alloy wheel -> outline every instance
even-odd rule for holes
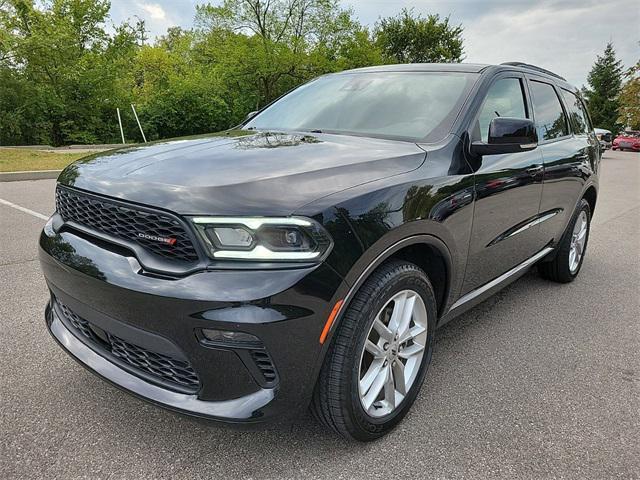
[[[583,210],[580,213],[575,223],[572,234],[569,256],[569,268],[571,273],[573,274],[578,270],[585,248],[588,225],[587,213]]]
[[[402,402],[415,381],[421,366],[428,335],[428,318],[424,301],[418,293],[412,290],[404,290],[394,295],[382,308],[376,316],[368,334],[361,356],[359,367],[359,397],[363,408],[371,417],[381,417],[392,413]]]

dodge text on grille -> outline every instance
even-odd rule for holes
[[[137,233],[138,237],[167,244],[169,245],[173,245],[178,241],[174,238],[161,237],[143,233],[139,232],[141,233]]]

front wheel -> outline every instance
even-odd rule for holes
[[[577,276],[581,268],[586,252],[590,229],[591,213],[589,203],[583,198],[579,204],[564,236],[557,249],[557,252],[553,260],[539,264],[538,267],[541,276],[550,280],[562,283],[567,283],[573,281]]]
[[[334,337],[317,383],[311,408],[315,416],[324,424],[345,437],[361,441],[370,441],[380,437],[393,428],[406,414],[417,396],[431,359],[436,319],[436,304],[433,289],[425,273],[417,266],[408,262],[391,261],[378,269],[362,286],[349,306]]]

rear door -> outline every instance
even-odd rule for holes
[[[539,149],[542,153],[544,164],[543,192],[540,208],[541,218],[545,220],[540,223],[541,233],[546,243],[559,240],[572,214],[584,188],[585,181],[595,169],[599,157],[598,142],[589,123],[582,101],[575,94],[541,78],[530,77],[528,81],[533,107],[534,116],[538,133]]]
[[[537,148],[531,151],[508,154],[483,156],[476,165],[475,180],[476,196],[473,225],[467,266],[462,295],[492,280],[532,256],[544,247],[536,222],[541,198],[543,169],[541,153]],[[531,118],[531,109],[527,97],[524,77],[514,71],[497,75],[488,89],[475,121],[471,124],[470,141],[482,140],[486,142],[490,121],[496,117]]]

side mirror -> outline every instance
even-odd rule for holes
[[[247,114],[243,122],[243,123],[248,121],[255,116],[258,112],[257,109],[256,111],[252,111]]]
[[[478,155],[490,155],[522,152],[532,150],[536,148],[538,143],[535,126],[532,120],[526,119],[503,117],[496,117],[490,123],[487,143],[479,141],[471,143],[471,153]]]

